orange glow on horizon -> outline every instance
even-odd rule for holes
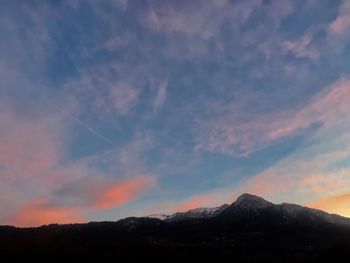
[[[327,198],[323,198],[316,201],[308,204],[309,207],[322,210],[327,212],[336,214],[347,217],[350,217],[350,193],[346,194],[336,196],[332,196]]]
[[[79,223],[86,222],[81,215],[79,215],[74,207],[54,207],[49,204],[49,200],[45,198],[38,198],[30,201],[17,211],[18,212],[7,220],[11,224],[20,227],[32,227],[39,226],[47,224],[54,224],[56,223],[60,224]]]

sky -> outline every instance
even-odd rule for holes
[[[67,1],[3,0],[0,12],[0,223],[19,226],[38,226],[43,224],[117,220],[124,217],[183,211],[198,207],[211,207],[233,202],[240,194],[247,192],[261,196],[271,201],[297,203],[350,217],[350,0],[294,0],[214,0],[73,0]]]

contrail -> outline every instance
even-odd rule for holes
[[[113,142],[104,136],[94,129],[90,127],[83,122],[78,118],[71,114],[70,114],[63,110],[56,107],[60,112],[69,118],[75,121],[83,127],[85,128],[92,133],[96,135],[100,138],[102,139],[109,144],[113,146],[114,146]]]
[[[73,120],[93,134],[94,134],[107,143],[112,146],[114,146],[114,143],[110,140],[101,134],[96,130],[92,128],[73,115],[54,105],[56,109],[69,118]],[[63,52],[67,60],[73,67],[77,73],[80,79],[82,79],[82,74],[80,69],[73,61],[68,53],[65,49],[54,36],[52,36],[57,45]],[[107,113],[112,117],[110,113],[108,111]],[[112,122],[112,126],[115,127],[115,126]],[[65,96],[66,96],[70,94],[65,94]]]
[[[69,63],[70,63],[77,73],[80,79],[83,79],[82,75],[83,75],[80,69],[73,60],[65,48],[61,45],[57,39],[53,36],[53,38],[56,43],[64,53],[65,57]],[[116,122],[113,116],[109,111],[104,108],[102,108],[106,114],[108,114],[110,120],[109,121],[111,125],[115,128],[119,129],[119,127],[115,125],[115,121]],[[90,95],[94,96],[95,95],[92,90],[87,90],[90,94]],[[94,88],[95,88],[94,84],[93,87]]]
[[[52,106],[58,110],[61,113],[67,117],[78,123],[78,124],[86,129],[93,134],[97,136],[101,139],[105,141],[107,143],[112,146],[114,146],[114,143],[106,137],[104,136],[96,130],[86,124],[72,114],[69,113],[60,108],[54,103],[52,103],[51,106]],[[50,99],[49,96],[48,99]]]

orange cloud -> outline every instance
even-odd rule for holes
[[[340,195],[323,198],[311,203],[307,204],[307,206],[314,208],[323,210],[330,213],[333,213],[348,217],[350,217],[350,193]]]
[[[76,222],[83,222],[84,220],[82,216],[78,213],[76,207],[61,207],[51,206],[49,198],[38,198],[31,201],[26,204],[21,208],[12,216],[6,220],[9,224],[24,227],[31,227],[54,223],[58,223],[62,224]]]
[[[101,183],[97,183],[95,186],[98,190],[91,189],[87,195],[82,195],[82,193],[78,193],[78,197],[84,198],[86,202],[78,205],[62,206],[54,204],[55,200],[50,197],[42,197],[36,198],[26,203],[21,207],[12,215],[3,220],[3,224],[15,225],[25,227],[30,227],[56,223],[63,224],[78,222],[84,222],[85,220],[82,215],[82,211],[92,211],[93,208],[100,210],[121,206],[139,197],[155,185],[155,181],[154,177],[148,176],[142,176],[114,184],[103,188]],[[110,181],[106,181],[102,184],[106,184]],[[97,195],[97,197],[90,197],[93,196]]]
[[[101,209],[107,209],[115,207],[120,206],[133,200],[145,193],[148,190],[155,184],[155,179],[150,176],[142,176],[135,178],[118,183],[110,186],[105,189],[103,193],[99,195],[93,203],[96,208]]]

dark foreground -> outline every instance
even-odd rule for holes
[[[75,259],[79,262],[86,259],[102,262],[108,261],[121,262],[135,261],[137,259],[144,261],[181,261],[246,262],[348,262],[350,257],[350,223],[348,219],[292,204],[275,205],[257,197],[245,194],[230,206],[226,206],[217,213],[208,215],[183,214],[163,220],[151,218],[128,218],[115,222],[107,222],[66,225],[52,225],[33,228],[0,227],[0,258],[10,262],[10,260],[19,259],[42,261],[67,260]]]

